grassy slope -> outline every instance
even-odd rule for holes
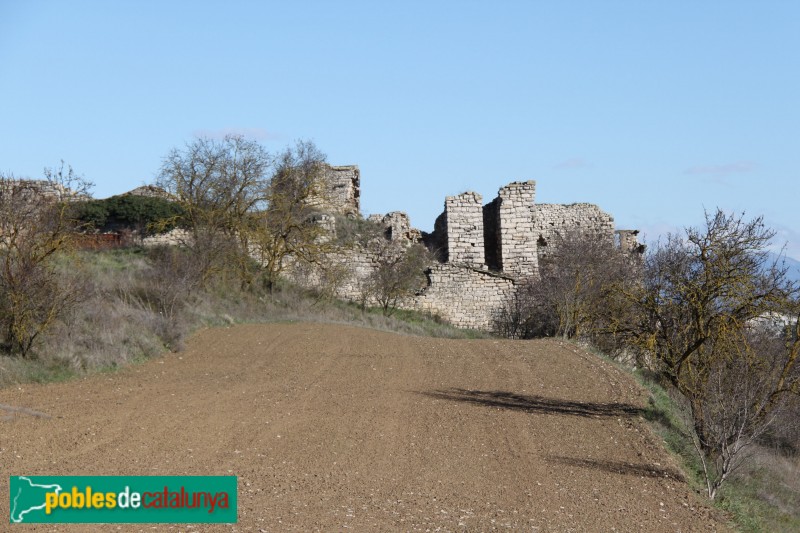
[[[720,508],[729,512],[736,526],[743,532],[763,532],[786,533],[800,531],[800,457],[787,456],[776,450],[760,448],[755,450],[752,460],[740,470],[722,487],[715,503]],[[642,384],[650,391],[650,400],[646,415],[654,430],[662,439],[665,445],[676,457],[690,483],[699,492],[705,491],[701,465],[697,457],[676,401],[651,377],[639,372],[637,376]]]
[[[480,332],[457,329],[433,317],[410,311],[398,311],[386,318],[379,309],[362,310],[357,306],[346,302],[322,300],[307,292],[291,286],[280,286],[271,294],[239,290],[235,283],[221,284],[204,291],[195,291],[182,295],[174,315],[166,318],[154,301],[152,286],[169,281],[155,278],[148,270],[148,260],[143,250],[133,248],[98,252],[84,252],[65,260],[63,267],[70,272],[80,271],[88,282],[86,300],[68,320],[58,324],[37,348],[35,358],[23,360],[17,357],[0,356],[0,387],[21,383],[59,381],[91,372],[104,371],[159,355],[166,350],[181,350],[185,336],[201,327],[237,323],[308,321],[350,324],[413,335],[453,338],[472,338],[486,336]]]
[[[800,531],[800,456],[762,447],[755,450],[751,461],[730,478],[720,490],[714,505],[730,514],[732,527],[746,533],[792,533]],[[681,411],[678,401],[658,381],[652,374],[641,370],[634,370],[590,346],[580,344],[583,348],[613,364],[632,373],[639,383],[650,393],[649,402],[644,414],[654,433],[660,437],[666,449],[671,453],[682,470],[688,483],[700,494],[705,494],[706,489],[701,465],[689,435],[687,422]]]

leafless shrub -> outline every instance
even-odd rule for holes
[[[335,300],[341,287],[352,279],[354,275],[349,265],[343,261],[339,260],[337,256],[322,256],[315,269],[318,273],[317,296],[317,301],[321,303],[328,304]]]
[[[69,166],[65,170],[63,162],[59,169],[45,169],[45,180],[39,183],[16,179],[12,176],[0,175],[0,342],[4,351],[26,357],[31,356],[35,345],[49,329],[71,312],[85,296],[82,284],[75,278],[60,279],[56,267],[57,263],[71,248],[71,238],[78,225],[73,212],[73,200],[85,194],[91,184],[75,174]]]
[[[566,338],[590,339],[598,344],[602,340],[609,344],[609,336],[613,337],[619,322],[629,315],[626,307],[619,297],[620,286],[636,283],[638,263],[635,257],[620,250],[608,239],[590,233],[570,232],[554,243],[554,251],[541,261],[538,275],[522,281],[509,296],[506,303],[498,312],[494,321],[494,328],[497,333],[518,338],[560,336]]]
[[[494,333],[504,337],[516,339],[524,339],[554,336],[558,329],[556,314],[544,301],[537,299],[537,293],[540,288],[540,281],[536,278],[523,280],[516,285],[513,292],[507,296],[505,302],[495,313],[493,320],[493,329]]]
[[[417,244],[406,247],[395,241],[391,241],[381,238],[374,241],[372,245],[372,250],[375,254],[375,268],[364,281],[362,289],[364,304],[369,299],[376,301],[382,309],[385,316],[392,315],[402,299],[412,296],[424,287],[426,282],[425,270],[432,261],[430,254],[424,246]]]

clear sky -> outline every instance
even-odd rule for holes
[[[800,1],[782,1],[464,1],[387,2],[321,1],[71,1],[0,0],[0,171],[35,178],[62,159],[95,183],[95,197],[106,197],[152,181],[166,153],[200,135],[247,134],[274,151],[299,138],[314,140],[332,164],[357,164],[361,167],[363,212],[408,211],[415,226],[429,231],[447,196],[474,189],[489,202],[503,184],[517,180],[537,179],[537,203],[593,202],[614,215],[619,228],[641,228],[650,240],[663,231],[701,223],[703,209],[723,208],[764,215],[792,256],[800,260],[800,223],[798,185],[800,174]]]

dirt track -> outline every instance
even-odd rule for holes
[[[0,411],[0,517],[8,521],[8,475],[239,475],[239,522],[234,526],[60,526],[58,531],[296,531],[483,531],[495,529],[538,531],[704,531],[725,530],[681,480],[637,413],[646,399],[629,377],[594,357],[560,342],[462,341],[416,338],[335,325],[300,324],[296,325],[255,325],[206,330],[192,338],[186,351],[118,372],[67,383],[0,390],[0,404],[37,410],[52,418]],[[53,526],[16,526],[13,531],[51,531]]]

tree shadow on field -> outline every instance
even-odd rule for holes
[[[643,410],[635,405],[621,403],[583,402],[549,398],[536,395],[524,395],[503,391],[487,391],[453,388],[449,389],[429,391],[419,393],[432,398],[469,403],[491,407],[535,413],[578,416],[585,417],[630,417],[643,414]]]
[[[0,404],[0,411],[8,413],[0,417],[0,421],[6,421],[13,420],[16,413],[25,414],[35,417],[48,419],[52,417],[45,413],[23,407],[18,407],[4,404]]]
[[[549,456],[545,459],[549,462],[571,467],[587,468],[615,474],[630,475],[635,476],[655,478],[667,478],[679,481],[684,481],[683,475],[675,470],[650,464],[636,464],[616,461],[593,459],[586,459],[558,456]]]

